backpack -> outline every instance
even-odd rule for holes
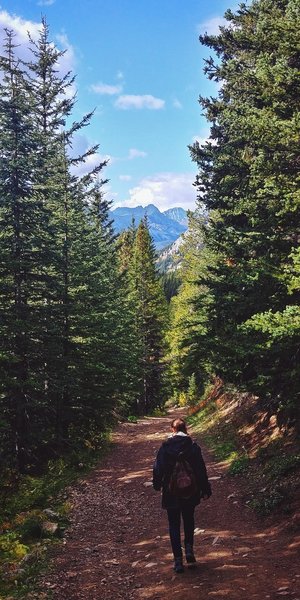
[[[188,499],[192,497],[197,491],[197,484],[195,474],[191,466],[184,456],[184,453],[180,453],[177,458],[170,478],[169,485],[169,490],[171,494],[176,496],[182,499]]]

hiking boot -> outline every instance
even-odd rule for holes
[[[183,563],[182,558],[183,557],[178,557],[174,559],[174,571],[177,573],[183,573],[184,571]]]
[[[185,548],[186,560],[189,566],[195,566],[196,564],[196,559],[193,550],[193,546],[190,544],[186,544]]]

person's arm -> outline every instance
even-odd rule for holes
[[[157,492],[161,489],[164,476],[164,454],[163,447],[161,447],[158,452],[153,468],[153,487]]]
[[[195,443],[196,448],[196,452],[198,472],[199,481],[200,485],[201,495],[204,498],[209,498],[212,494],[211,486],[209,481],[208,479],[206,467],[205,463],[203,459],[200,447],[196,444]]]

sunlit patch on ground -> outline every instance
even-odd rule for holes
[[[181,576],[174,574],[166,514],[161,508],[160,493],[155,493],[150,484],[154,450],[168,434],[170,421],[169,417],[143,419],[135,425],[122,424],[114,437],[113,450],[97,470],[71,492],[71,500],[74,507],[71,526],[63,547],[58,549],[53,568],[42,583],[41,595],[46,588],[51,590],[52,600],[164,600],[204,600],[208,598],[235,600],[274,600],[278,598],[277,589],[288,585],[289,598],[300,598],[300,584],[295,557],[298,550],[296,531],[292,530],[289,538],[282,539],[279,529],[264,530],[242,503],[237,481],[225,477],[226,467],[220,462],[213,462],[204,451],[214,495],[207,501],[203,501],[196,510],[195,550],[198,563],[196,569],[186,569]]]

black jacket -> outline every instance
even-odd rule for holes
[[[201,497],[211,495],[211,488],[208,480],[206,468],[199,445],[192,440],[190,436],[174,435],[162,444],[158,452],[153,469],[153,488],[158,491],[162,488],[162,506],[164,509],[177,507],[183,503],[188,503],[195,506],[200,502]],[[188,500],[180,500],[169,492],[168,488],[171,475],[176,462],[177,457],[180,452],[184,452],[186,459],[192,467],[195,474],[198,486],[197,492]]]

